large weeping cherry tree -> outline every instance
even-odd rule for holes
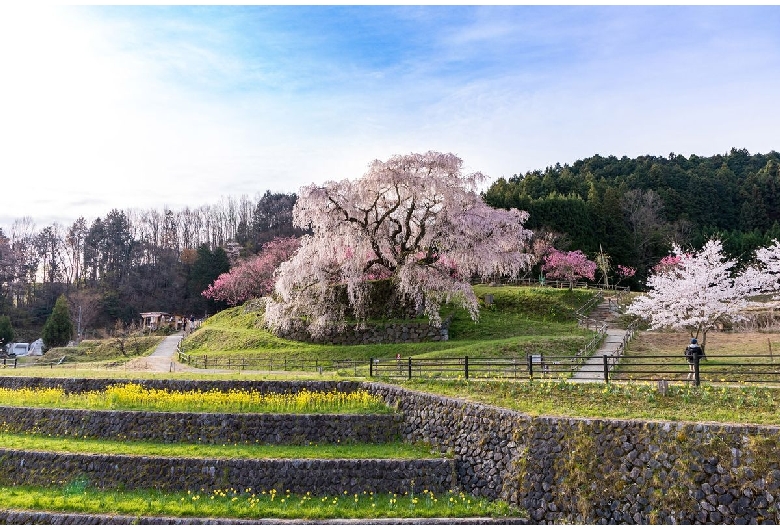
[[[529,214],[516,210],[497,210],[485,205],[476,187],[485,177],[480,173],[462,174],[462,160],[453,154],[428,152],[421,154],[397,155],[384,162],[375,160],[362,178],[308,186],[301,189],[293,213],[295,226],[312,230],[312,234],[303,238],[298,252],[278,269],[274,296],[268,301],[265,320],[272,329],[287,330],[297,322],[304,322],[312,335],[319,335],[326,329],[340,326],[347,314],[364,321],[371,303],[369,283],[375,280],[389,281],[395,294],[427,316],[433,324],[441,324],[440,310],[443,303],[454,302],[467,309],[475,320],[478,315],[478,303],[470,283],[471,277],[495,274],[514,276],[531,265],[527,246],[532,234],[522,226]],[[337,295],[346,291],[347,302]]]

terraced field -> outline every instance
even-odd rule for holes
[[[302,413],[224,412],[242,393],[240,381],[222,393],[223,407],[213,405],[214,411],[161,411],[135,405],[135,410],[120,403],[90,407],[88,396],[109,395],[118,388],[126,394],[167,393],[174,402],[199,393],[219,398],[215,388],[199,390],[197,382],[175,382],[177,389],[165,389],[165,382],[122,384],[110,381],[83,381],[84,391],[77,391],[78,381],[62,379],[62,387],[72,387],[59,398],[66,407],[68,399],[82,402],[84,408],[58,407],[50,401],[57,381],[36,379],[16,380],[14,393],[27,399],[0,407],[0,502],[0,521],[19,523],[176,522],[229,522],[276,518],[327,519],[335,518],[462,517],[517,515],[502,502],[490,502],[455,492],[454,461],[446,455],[432,453],[429,448],[401,443],[399,415],[367,404],[367,413],[352,409],[349,414],[306,412]],[[320,382],[322,393],[341,393],[347,402],[351,394],[333,389],[334,384]],[[354,401],[366,402],[365,396],[355,396]],[[286,397],[295,401],[300,391]]]

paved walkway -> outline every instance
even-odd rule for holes
[[[165,337],[152,354],[146,357],[139,358],[128,362],[125,366],[129,369],[144,371],[158,372],[191,371],[191,368],[176,361],[177,346],[182,339],[184,335],[178,334]]]
[[[618,325],[615,314],[610,311],[609,299],[605,298],[603,302],[593,310],[592,315],[599,315],[607,326],[605,339],[602,345],[583,365],[569,380],[569,382],[604,382],[603,355],[612,355],[619,344],[621,344],[626,333],[626,331],[623,327]]]
[[[602,345],[583,365],[569,380],[571,382],[604,382],[603,359],[603,355],[609,355],[613,354],[618,345],[622,343],[626,330],[615,327],[609,327],[609,324],[607,330],[607,335]]]

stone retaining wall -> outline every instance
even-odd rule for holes
[[[452,452],[457,485],[468,493],[507,501],[527,508],[532,522],[638,523],[780,523],[780,474],[779,453],[780,427],[706,423],[536,417],[496,407],[412,391],[384,383],[270,382],[213,382],[145,381],[144,386],[182,389],[216,387],[220,388],[261,386],[268,391],[278,392],[324,388],[338,384],[345,391],[363,388],[383,397],[404,415],[399,429],[406,442],[428,441],[438,450]],[[205,484],[220,484],[221,474],[237,473],[226,460],[212,471],[199,460],[168,459],[171,473],[182,476],[192,474]],[[61,380],[16,380],[16,388],[30,384],[85,390],[107,385],[109,380],[72,380],[65,386]],[[296,467],[288,461],[276,461],[273,473],[300,479],[308,488],[322,470]],[[37,458],[32,454],[16,451],[15,460],[0,453],[0,474],[15,478],[23,470],[22,459]],[[44,476],[48,466],[61,467],[59,461],[46,461],[28,476]],[[385,461],[379,467],[389,474],[407,464]],[[355,477],[374,472],[355,465],[349,468]],[[341,469],[331,480],[343,480],[345,471]],[[103,472],[113,464],[95,464]],[[170,473],[155,480],[174,480]],[[10,378],[1,378],[1,386]]]
[[[320,344],[339,345],[380,344],[411,343],[448,340],[448,320],[440,327],[433,326],[425,322],[397,323],[390,323],[363,328],[359,326],[347,326],[343,331],[327,330],[322,337],[313,337],[304,329],[295,329],[285,332],[277,331],[277,335],[286,339]]]
[[[454,454],[458,486],[475,495],[504,499],[527,508],[532,522],[634,523],[780,523],[780,488],[779,427],[683,422],[641,421],[535,417],[504,409],[412,391],[379,383],[364,383],[364,387],[384,397],[389,404],[397,405],[404,416],[403,435],[408,442],[425,441]]]
[[[0,431],[35,433],[56,436],[70,436],[124,440],[146,440],[170,443],[184,442],[199,443],[251,443],[270,444],[339,443],[385,443],[400,440],[400,416],[391,414],[361,415],[328,414],[184,413],[173,412],[117,411],[0,407]]]
[[[453,487],[453,462],[449,459],[400,460],[396,459],[214,459],[137,456],[72,454],[47,452],[0,449],[0,482],[10,485],[37,485],[66,484],[83,477],[91,487],[110,489],[157,489],[183,491],[188,490],[210,492],[232,488],[240,492],[250,488],[254,491],[275,489],[280,492],[304,493],[309,492],[332,495],[361,493],[365,491],[382,492],[431,491],[442,494]]]

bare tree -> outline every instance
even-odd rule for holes
[[[659,256],[653,256],[655,247],[661,245],[670,229],[662,216],[663,203],[659,195],[653,190],[632,189],[625,193],[622,199],[621,204],[625,219],[631,230],[633,241],[633,246],[637,252],[639,263],[645,268],[657,260]]]
[[[77,336],[79,341],[86,336],[86,332],[97,320],[102,310],[99,292],[84,288],[70,292],[67,297],[70,312],[76,328]]]

